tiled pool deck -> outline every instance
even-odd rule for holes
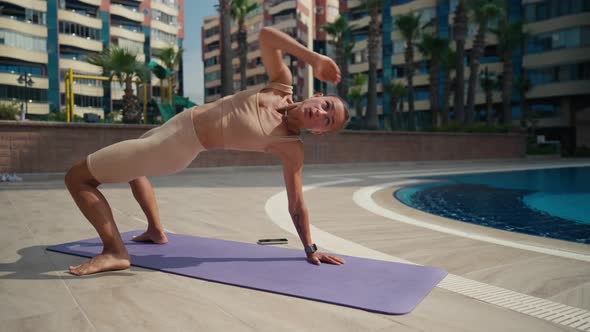
[[[312,238],[324,250],[345,254],[435,266],[448,270],[450,275],[409,315],[391,316],[193,279],[139,268],[84,277],[74,277],[65,272],[69,265],[79,264],[84,258],[45,251],[46,246],[95,236],[94,230],[77,209],[63,183],[63,174],[20,174],[25,181],[0,185],[0,331],[313,331],[590,331],[590,246],[505,232],[454,221],[416,211],[394,200],[391,194],[394,188],[410,182],[414,176],[433,173],[535,168],[571,165],[590,165],[590,160],[521,160],[305,166],[304,175],[305,197],[313,226]],[[171,232],[246,242],[268,237],[288,237],[289,247],[300,248],[300,243],[288,218],[281,170],[277,167],[191,169],[172,176],[152,178],[164,227]],[[145,228],[145,218],[127,185],[106,185],[101,187],[111,205],[120,230],[125,231]]]

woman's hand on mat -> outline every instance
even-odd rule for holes
[[[336,63],[330,58],[326,56],[318,54],[317,58],[315,60],[312,65],[314,72],[314,76],[319,80],[327,82],[331,82],[335,84],[339,83],[341,78],[340,74],[340,70]]]
[[[310,263],[317,265],[321,265],[321,262],[330,264],[339,265],[344,264],[345,262],[342,258],[335,256],[330,255],[319,252],[316,252],[307,256],[307,258]]]

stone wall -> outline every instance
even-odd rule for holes
[[[511,158],[520,158],[525,156],[526,142],[525,136],[518,134],[486,134],[387,132],[345,131],[338,134],[330,134],[319,137],[309,134],[303,136],[305,148],[305,162],[325,164],[334,163],[447,160],[498,159]],[[136,138],[154,126],[150,125],[111,125],[78,123],[72,124],[68,123],[0,121],[0,172],[32,173],[37,172],[65,172],[73,163],[100,148],[122,140]],[[271,155],[261,153],[228,151],[206,151],[197,157],[189,167],[244,166],[279,164],[279,160]]]

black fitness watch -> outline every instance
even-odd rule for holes
[[[307,247],[305,247],[305,253],[308,255],[310,255],[314,253],[318,250],[316,245],[314,242],[313,244]]]

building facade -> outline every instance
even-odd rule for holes
[[[523,21],[528,37],[521,50],[514,53],[513,62],[514,80],[523,75],[531,81],[532,87],[527,96],[529,107],[535,114],[539,127],[570,127],[586,118],[585,113],[590,106],[590,8],[590,0],[506,0],[509,22]],[[256,43],[257,33],[262,26],[274,26],[288,33],[306,45],[313,43],[314,50],[329,55],[333,52],[328,42],[330,38],[322,29],[323,25],[336,19],[339,14],[346,17],[354,27],[350,37],[356,42],[349,60],[350,76],[359,73],[368,74],[368,34],[370,17],[365,7],[366,1],[358,0],[309,0],[271,1],[259,0],[262,9],[251,17],[247,24],[249,28],[249,56],[248,85],[262,84],[267,78],[261,65],[258,47]],[[390,111],[390,98],[384,86],[395,80],[406,85],[404,52],[405,43],[394,22],[400,15],[412,12],[420,13],[421,24],[431,23],[430,30],[440,37],[452,40],[454,13],[459,0],[384,0],[379,19],[381,34],[378,58],[377,107],[382,127]],[[219,29],[218,17],[213,16],[206,19],[203,29],[203,60],[205,64],[205,94],[207,103],[219,98],[220,77],[218,60],[219,50]],[[415,108],[423,123],[430,123],[430,114],[428,62],[417,49],[414,56],[416,71],[414,75],[415,97]],[[311,74],[296,63],[296,59],[285,58],[288,64],[297,68],[294,83],[298,97],[303,98],[310,96],[313,90],[335,91],[330,84],[321,84],[315,80],[311,90],[305,80],[313,81]],[[488,69],[491,73],[502,74],[502,61],[498,54],[498,42],[495,35],[488,31],[485,38],[486,46],[480,61],[480,70]],[[469,73],[469,60],[478,26],[470,21],[465,48],[465,94],[466,98]],[[481,118],[484,113],[486,98],[478,80],[475,98],[475,108]],[[521,113],[518,93],[515,89],[512,100],[513,120],[517,122]],[[502,103],[500,90],[493,92],[492,98],[495,108],[499,111]],[[239,63],[236,55],[234,62],[235,74]],[[239,77],[236,73],[233,81],[238,83]],[[232,49],[235,53],[237,46],[234,42]],[[312,33],[315,41],[308,41]],[[454,101],[452,97],[450,103],[451,109]]]
[[[45,0],[7,0],[0,3],[0,100],[28,101],[28,115],[43,115],[61,110],[65,100],[64,76],[70,67],[76,75],[102,76],[102,68],[90,64],[85,61],[89,55],[98,54],[111,45],[117,45],[137,53],[137,59],[142,62],[160,61],[152,57],[154,51],[172,46],[181,47],[184,36],[184,0]],[[119,84],[114,82],[105,94],[101,81],[89,79],[74,79],[75,114],[94,113],[104,117],[105,113],[119,106],[123,91]],[[35,83],[26,87],[17,80],[23,73]],[[152,79],[153,96],[158,96],[160,81]],[[182,91],[182,69],[179,73],[180,91]]]
[[[258,4],[257,9],[248,15],[245,22],[248,32],[248,52],[247,81],[248,87],[261,86],[265,84],[268,79],[264,68],[262,64],[260,50],[257,39],[260,29],[265,26],[271,26],[288,34],[307,47],[314,50],[331,52],[327,42],[328,37],[322,29],[323,25],[336,19],[339,15],[339,7],[338,0],[256,0],[251,2]],[[209,16],[204,19],[202,30],[202,56],[204,64],[204,94],[206,103],[213,101],[221,97],[221,67],[219,63],[221,40],[221,30],[218,16]],[[296,99],[302,99],[310,97],[321,85],[313,79],[313,74],[310,68],[293,57],[285,55],[284,62],[293,72],[294,95]],[[237,39],[237,24],[233,22],[231,31],[233,60],[234,82],[234,91],[239,91],[240,87],[239,61]],[[328,90],[334,90],[332,85]]]

